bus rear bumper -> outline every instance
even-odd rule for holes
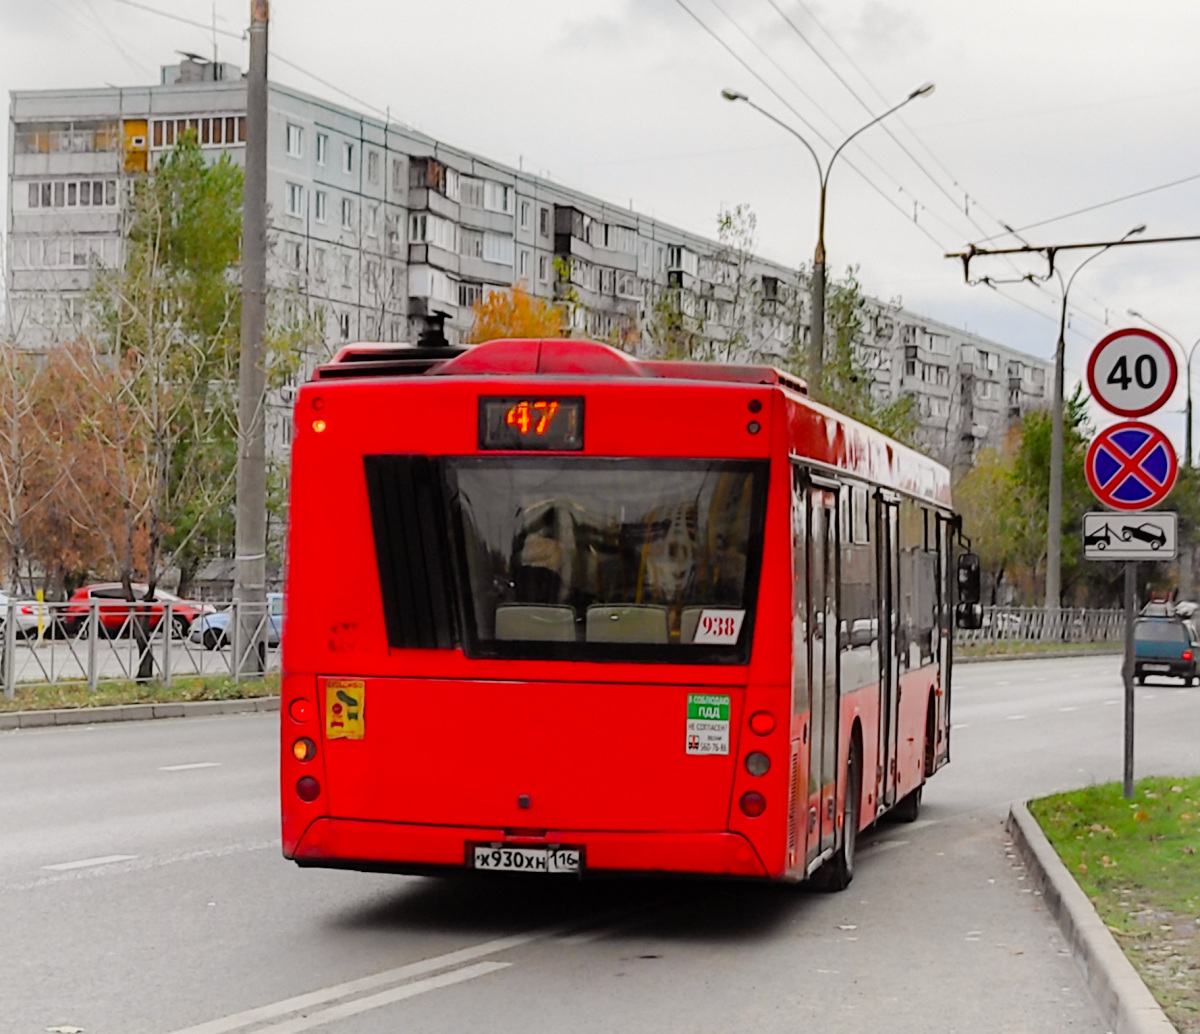
[[[584,874],[625,872],[699,874],[765,878],[769,874],[750,841],[740,834],[727,832],[693,833],[550,831],[543,837],[510,837],[499,829],[435,826],[329,818],[314,819],[289,856],[302,866],[410,873],[468,870],[468,845],[474,843],[505,843],[514,846],[561,845],[584,848]]]

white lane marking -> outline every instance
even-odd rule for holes
[[[195,763],[191,763],[167,766],[160,766],[159,770],[164,771],[171,772],[201,769],[215,767],[220,767],[221,763],[215,762],[199,762]]]
[[[1078,710],[1078,706],[1066,706],[1066,707],[1057,708],[1060,713],[1073,712]]]
[[[553,930],[543,929],[529,933],[500,938],[361,978],[334,985],[175,1031],[171,1034],[221,1034],[249,1026],[380,987],[444,969],[529,943],[549,935]]]
[[[138,857],[131,855],[109,855],[75,861],[42,866],[43,870],[60,871],[66,871],[132,860]]]
[[[1007,720],[1013,720],[1011,721],[1019,720],[1023,720],[1027,718],[1027,715],[1021,714],[1017,715],[1011,715],[1007,716]]]
[[[970,723],[958,723],[951,726],[952,731],[956,730],[965,729],[970,727]]]
[[[1104,706],[1115,706],[1120,702],[1116,700],[1104,700]]]
[[[349,1017],[444,987],[464,982],[509,967],[512,963],[494,962],[483,962],[352,1001],[344,1003],[260,1029],[259,1034],[293,1034]]]

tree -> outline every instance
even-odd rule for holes
[[[202,555],[217,526],[216,514],[232,502],[236,462],[235,390],[240,318],[240,294],[237,272],[240,261],[242,173],[226,156],[209,165],[192,135],[188,136],[147,176],[136,183],[127,212],[125,263],[119,268],[98,272],[89,302],[94,346],[77,356],[77,370],[89,387],[92,418],[85,430],[95,448],[103,481],[121,519],[106,543],[128,600],[135,601],[132,583],[140,575],[147,583],[151,601],[164,567]],[[138,677],[149,677],[149,656],[144,649]],[[93,506],[92,515],[98,527],[105,526]]]
[[[911,444],[919,421],[915,398],[905,395],[890,402],[880,401],[873,389],[873,365],[880,361],[878,350],[868,348],[864,332],[866,303],[857,274],[857,267],[849,266],[843,280],[830,282],[827,289],[825,316],[829,332],[824,337],[824,353],[822,381],[819,391],[814,392],[818,400],[897,439]],[[804,377],[807,355],[806,350],[798,372]]]
[[[555,338],[563,336],[564,318],[561,307],[547,300],[530,295],[522,284],[517,284],[509,291],[489,291],[473,305],[473,324],[467,339],[468,343],[478,343],[503,338]]]

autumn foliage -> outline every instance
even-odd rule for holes
[[[520,285],[516,285],[508,292],[497,291],[486,294],[473,306],[474,322],[467,340],[471,343],[479,343],[502,338],[531,338],[535,339],[561,337],[564,329],[564,317],[561,308],[553,302],[532,296]]]

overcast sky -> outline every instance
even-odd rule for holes
[[[1194,116],[1200,101],[1200,4],[1175,0],[668,0],[273,0],[272,50],[361,100],[441,139],[525,168],[711,236],[719,207],[747,202],[758,215],[760,252],[790,265],[811,259],[816,234],[817,182],[812,159],[792,137],[743,104],[725,103],[718,92],[726,85],[743,92],[804,133],[822,158],[851,131],[928,80],[937,88],[887,122],[908,153],[876,126],[843,152],[830,181],[826,235],[831,273],[855,263],[868,293],[1038,355],[1050,355],[1057,330],[1058,286],[967,287],[960,266],[942,254],[1004,231],[1000,221],[1017,228],[1200,173],[1200,140]],[[212,53],[212,34],[114,0],[0,0],[0,86],[11,89],[153,82],[178,49]],[[1089,347],[1136,308],[1190,345],[1200,334],[1200,242],[1119,249],[1092,262],[1073,287],[1068,372],[1078,377]],[[1024,231],[1037,244],[1111,239],[1144,222],[1149,237],[1200,233],[1200,178],[1184,184]],[[210,24],[215,9],[211,0],[146,0],[144,5]],[[240,33],[248,20],[249,0],[215,0],[218,29]],[[345,102],[347,98],[276,61],[271,78]],[[245,43],[219,36],[221,58],[246,66]],[[746,69],[689,15],[688,9],[750,64]],[[1014,267],[993,259],[977,272],[1016,277]],[[1085,253],[1064,253],[1059,262],[1069,272]],[[1026,260],[1019,271],[1045,271],[1042,262]],[[821,58],[870,106],[870,114]]]

